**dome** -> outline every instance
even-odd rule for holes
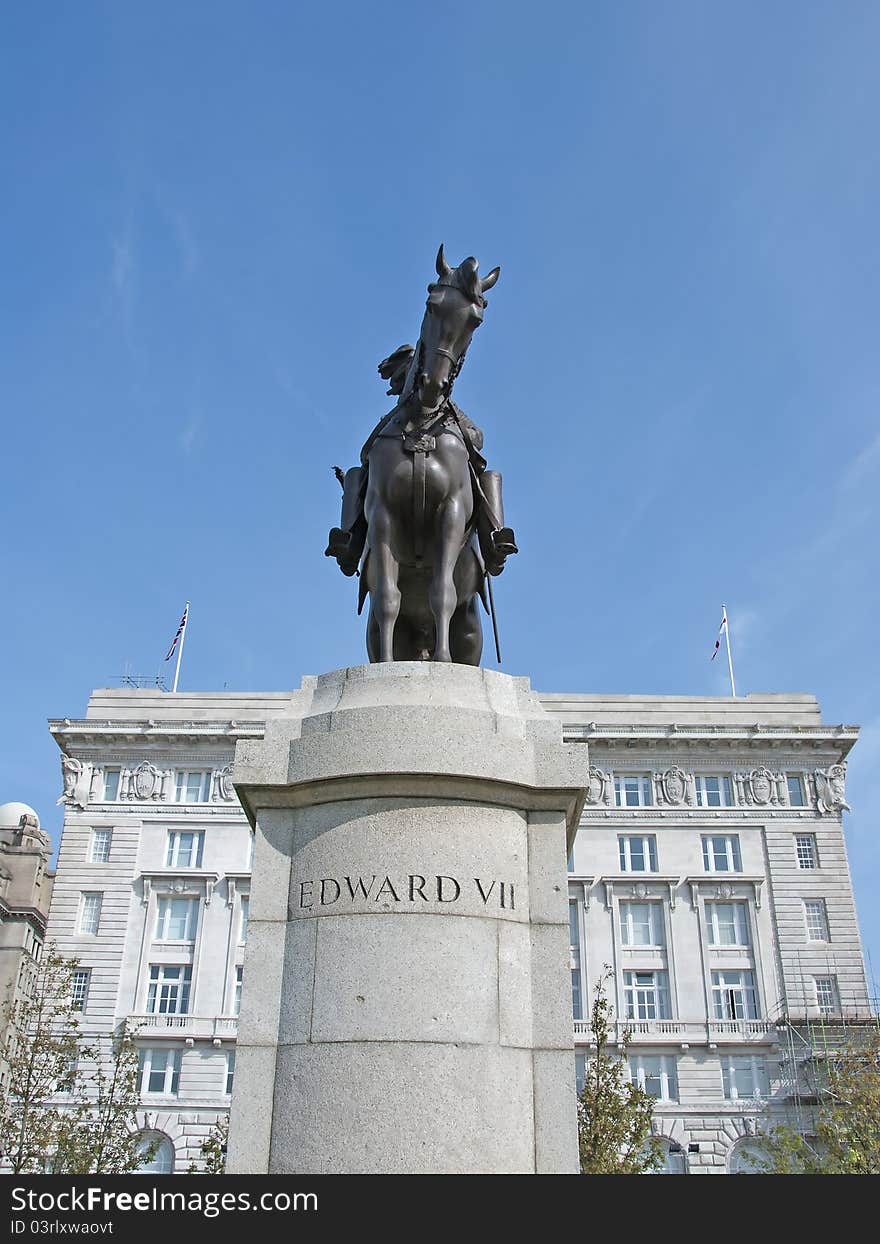
[[[35,819],[37,826],[39,827],[39,818],[34,809],[24,803],[18,802],[8,802],[0,806],[0,830],[7,829],[17,829],[24,814]]]

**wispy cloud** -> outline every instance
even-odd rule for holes
[[[856,455],[856,456],[843,472],[840,482],[842,488],[848,490],[858,486],[880,470],[880,433]]]
[[[203,424],[203,416],[201,411],[194,411],[187,419],[178,436],[178,446],[184,454],[190,454],[197,440]]]
[[[129,211],[122,228],[111,240],[111,267],[110,274],[111,288],[115,304],[122,321],[127,341],[131,344],[136,297],[137,273],[137,259],[134,235],[133,214]]]

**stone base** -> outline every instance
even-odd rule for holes
[[[229,1173],[576,1173],[578,1166],[570,987],[566,857],[582,805],[588,763],[585,744],[566,745],[525,680],[463,665],[393,663],[357,667],[306,680],[291,701],[291,715],[269,723],[264,741],[239,743],[235,763],[235,788],[257,832],[227,1167]]]

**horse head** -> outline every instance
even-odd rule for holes
[[[419,340],[409,377],[408,395],[415,398],[423,411],[436,411],[449,396],[474,332],[482,322],[484,309],[487,303],[483,293],[493,287],[501,272],[497,266],[484,278],[479,277],[477,260],[470,256],[454,269],[446,261],[441,243],[436,262],[438,281],[428,285],[428,297]]]

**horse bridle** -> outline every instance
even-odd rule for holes
[[[434,415],[438,414],[449,404],[454,383],[463,365],[467,350],[466,346],[457,359],[450,351],[438,347],[434,350],[436,354],[449,360],[452,366],[448,380],[448,386],[445,396],[435,409],[427,413]],[[417,381],[421,373],[424,358],[425,344],[420,335],[417,351],[417,355],[414,376]]]

